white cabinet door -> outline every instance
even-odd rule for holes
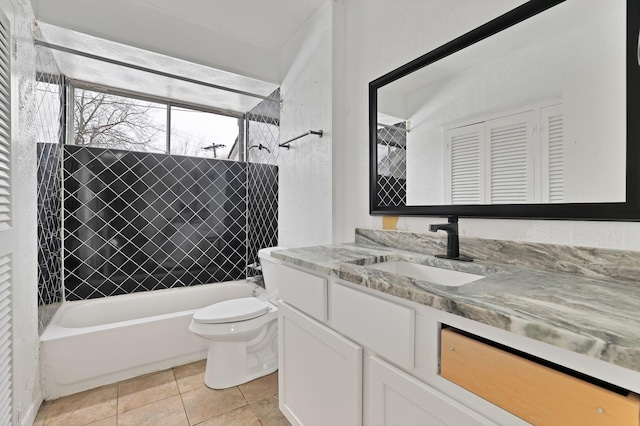
[[[455,426],[494,425],[494,423],[486,419],[459,403],[398,369],[375,357],[369,356],[367,360],[365,382],[366,387],[364,423],[368,425],[378,425]]]
[[[293,425],[360,425],[362,409],[362,348],[284,303],[280,303],[278,323],[279,331],[279,393],[280,409]]]

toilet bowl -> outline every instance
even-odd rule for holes
[[[194,313],[189,329],[197,335],[210,341],[206,365],[204,382],[211,389],[222,389],[239,385],[271,373],[277,369],[278,362],[277,355],[277,266],[280,262],[270,256],[271,251],[283,248],[274,247],[260,250],[258,254],[262,268],[265,289],[259,288],[254,292],[255,296],[228,300],[208,306]]]

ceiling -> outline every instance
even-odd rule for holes
[[[272,49],[279,49],[291,36],[313,13],[323,0],[231,0],[133,0],[149,8],[153,8],[208,28],[223,31],[236,37],[264,45]],[[35,0],[51,2],[53,0]]]
[[[34,12],[39,21],[140,48],[274,83],[281,81],[280,58],[280,49],[314,12],[325,0],[164,0],[32,0]]]
[[[38,45],[37,71],[55,75],[59,72],[82,86],[89,85],[101,90],[116,89],[186,104],[209,107],[229,112],[244,113],[252,109],[265,97],[270,95],[279,85],[225,71],[100,38],[49,24],[40,22],[35,39],[70,50],[66,51],[55,47],[48,49]],[[52,55],[55,62],[46,59]],[[240,92],[254,94],[258,96],[247,95]]]

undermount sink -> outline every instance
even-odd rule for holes
[[[427,281],[434,284],[449,286],[459,286],[473,282],[483,278],[485,276],[452,270],[435,267],[404,261],[397,260],[374,264],[366,266],[368,268],[391,273],[401,275],[423,281]]]

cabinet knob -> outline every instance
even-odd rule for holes
[[[604,413],[604,409],[600,407],[598,407],[597,410],[598,414],[602,414]]]
[[[451,351],[454,351],[456,349],[453,347],[449,347],[450,352]]]

